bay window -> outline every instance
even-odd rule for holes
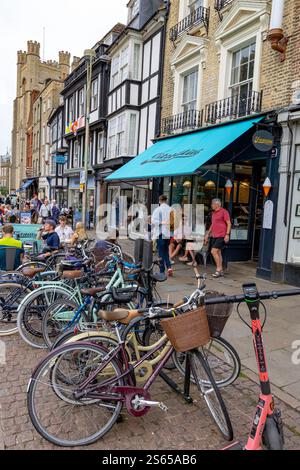
[[[91,111],[95,111],[98,107],[98,78],[92,82],[91,100]]]
[[[98,135],[97,150],[96,163],[103,163],[104,159],[105,149],[105,139],[104,132],[99,132]]]
[[[119,72],[119,56],[113,58],[111,66],[111,89],[115,88],[118,84]]]
[[[121,83],[128,78],[128,71],[129,53],[129,47],[127,46],[126,48],[122,50],[120,57],[120,83]]]
[[[83,87],[79,92],[79,117],[80,117],[84,116],[85,112],[85,91]]]
[[[117,126],[116,145],[116,156],[118,156],[124,153],[125,133],[125,114],[123,114],[117,118]]]

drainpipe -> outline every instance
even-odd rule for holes
[[[283,16],[284,6],[285,0],[272,0],[272,9],[270,23],[270,27],[267,38],[270,41],[272,49],[280,53],[281,57],[280,59],[282,63],[286,58],[286,53],[288,38],[284,36],[283,29],[282,30]]]

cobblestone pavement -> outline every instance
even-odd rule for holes
[[[89,448],[99,450],[158,449],[170,450],[183,449],[193,450],[210,449],[218,449],[226,444],[218,432],[208,413],[204,402],[200,401],[198,405],[188,405],[159,379],[152,389],[152,399],[162,401],[170,408],[167,414],[155,408],[142,418],[136,419],[129,416],[124,411],[124,421],[114,426],[104,439],[94,444]],[[6,365],[0,365],[0,446],[7,450],[22,449],[58,449],[39,436],[32,426],[27,412],[26,399],[26,389],[31,372],[39,359],[44,356],[45,352],[31,349],[17,336],[2,338],[6,347]],[[249,429],[258,393],[258,386],[243,374],[235,384],[223,391],[223,396],[226,402],[232,421],[236,437],[245,439]],[[282,410],[285,424],[286,449],[300,449],[300,413],[284,404],[277,401]],[[197,397],[193,388],[193,397]]]

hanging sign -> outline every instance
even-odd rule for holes
[[[271,150],[273,148],[274,144],[274,136],[269,132],[264,130],[260,130],[255,132],[252,139],[254,147],[258,150],[262,152],[266,152]]]
[[[265,197],[269,197],[268,196],[272,187],[272,185],[271,180],[267,177],[263,185],[264,193]]]
[[[228,197],[230,197],[232,191],[233,185],[232,181],[228,179],[225,186]]]
[[[274,205],[272,201],[271,200],[267,200],[264,206],[263,230],[264,229],[272,229],[273,223],[273,217]]]

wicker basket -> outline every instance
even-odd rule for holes
[[[210,332],[206,312],[204,307],[201,307],[185,314],[184,314],[168,319],[162,321],[161,324],[172,345],[177,352],[186,352],[204,345],[210,341]]]
[[[225,327],[227,322],[231,315],[233,310],[233,304],[213,304],[211,305],[206,305],[206,310],[208,321],[211,337],[220,337]],[[205,295],[206,298],[215,297],[225,295],[215,291],[208,291]]]

